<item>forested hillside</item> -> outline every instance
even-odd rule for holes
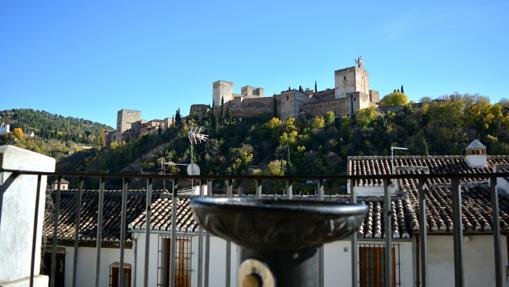
[[[187,136],[188,129],[194,125],[202,125],[211,139],[206,143],[195,146],[195,159],[200,166],[203,174],[245,174],[249,172],[267,174],[337,174],[346,172],[347,157],[351,155],[389,155],[391,145],[405,146],[410,150],[405,154],[463,154],[465,148],[473,139],[478,138],[487,146],[489,154],[509,154],[509,103],[505,102],[492,104],[484,97],[454,95],[435,100],[423,99],[419,104],[408,104],[393,111],[381,112],[374,108],[362,110],[350,117],[337,118],[332,112],[324,116],[292,118],[284,121],[270,115],[249,119],[233,119],[228,111],[211,113],[203,119],[189,118],[179,120],[175,127],[169,128],[163,133],[144,137],[140,140],[122,145],[115,145],[103,150],[91,150],[73,155],[60,163],[58,168],[62,170],[100,171],[119,172],[142,155],[165,143],[165,148],[146,160],[141,171],[146,172],[160,172],[160,157],[164,157],[166,162],[188,163],[190,159],[190,148]],[[171,166],[166,172],[186,172]]]
[[[104,141],[105,132],[113,129],[106,125],[82,119],[70,117],[65,117],[43,111],[28,109],[13,109],[9,110],[0,111],[0,123],[10,124],[11,133],[0,138],[0,144],[12,144],[49,155],[59,159],[84,148],[97,147],[101,146]]]

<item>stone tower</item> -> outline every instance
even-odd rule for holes
[[[131,125],[135,122],[140,120],[141,111],[136,110],[122,109],[118,111],[117,116],[117,132],[121,133],[131,128]]]
[[[233,82],[227,81],[219,80],[214,82],[213,83],[213,102],[216,107],[219,107],[221,104],[221,98],[223,98],[225,103],[231,100],[233,100]]]
[[[335,71],[335,98],[337,99],[346,97],[348,93],[359,92],[364,94],[369,95],[369,91],[368,72],[364,68],[362,64],[357,66],[338,70]]]

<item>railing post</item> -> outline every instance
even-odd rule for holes
[[[96,231],[96,266],[95,283],[95,287],[100,287],[100,277],[101,265],[100,258],[101,260],[102,238],[102,228],[103,218],[104,196],[105,182],[105,178],[101,177],[99,185],[98,202],[97,228]]]
[[[121,227],[120,234],[120,255],[118,283],[118,286],[124,286],[124,259],[125,245],[126,229],[127,225],[126,221],[127,201],[129,184],[127,179],[123,178],[123,182],[121,208],[121,224],[120,229]]]
[[[48,276],[40,274],[41,250],[46,197],[47,174],[55,172],[55,159],[11,145],[0,146],[0,281],[2,286],[48,286]],[[49,225],[53,224],[50,219]]]
[[[198,287],[202,287],[203,281],[202,283],[203,273],[203,230],[201,226],[199,226],[198,229],[198,275],[197,273],[198,279]],[[204,184],[203,180],[199,180],[200,184],[199,194],[202,196],[204,195],[204,188],[203,184]]]
[[[84,181],[82,177],[80,177],[79,180],[79,187],[77,197],[77,207],[76,211],[75,230],[74,243],[74,247],[73,254],[74,252],[73,261],[73,272],[72,276],[73,280],[72,283],[73,287],[77,287],[77,272],[79,244],[79,233],[80,225],[81,207],[83,188]]]
[[[352,233],[351,238],[351,268],[351,273],[352,287],[356,287],[357,286],[358,278],[358,274],[357,263],[358,259],[357,244],[357,230],[356,230]],[[357,203],[357,196],[355,190],[354,180],[350,179],[349,182],[352,203]]]
[[[208,287],[209,285],[209,273],[210,253],[210,236],[209,232],[206,232],[205,237],[205,252],[204,273],[204,287]],[[212,187],[213,183],[210,179],[207,182],[207,192],[210,197],[212,194]]]
[[[324,249],[323,244],[318,250],[318,277],[319,281],[317,286],[322,287],[324,286]],[[317,188],[318,196],[319,200],[324,200],[324,190],[323,179],[319,179],[317,182]]]
[[[490,181],[491,201],[493,234],[494,246],[495,273],[496,285],[498,287],[502,287],[502,275],[501,252],[500,226],[499,211],[499,206],[498,191],[496,185],[496,177],[491,177]]]
[[[226,276],[225,280],[226,284],[225,283],[226,287],[230,287],[231,283],[231,242],[227,240],[226,245]],[[233,192],[232,193],[233,188],[231,180],[230,179],[226,181],[226,191],[227,197],[231,197]]]
[[[291,180],[287,180],[286,183],[286,193],[288,198],[291,199],[293,198],[293,184]]]
[[[37,180],[37,186],[35,204],[34,220],[32,242],[31,260],[30,275],[29,286],[31,287],[35,286],[34,285],[35,265],[37,246],[36,241],[37,243],[37,232],[38,220],[40,199],[41,179],[42,175],[38,175]]]
[[[392,205],[391,196],[388,187],[388,180],[384,179],[384,206],[385,238],[385,255],[384,253],[385,260],[384,271],[385,281],[384,279],[385,286],[392,286],[392,225]]]
[[[146,212],[145,225],[145,250],[144,263],[144,267],[143,286],[148,287],[148,278],[149,266],[150,242],[151,220],[151,215],[152,193],[153,183],[152,179],[147,179],[146,198],[146,209],[145,214]]]
[[[61,196],[60,191],[61,181],[61,177],[58,177],[56,195],[56,199],[54,205],[54,216],[53,231],[52,246],[51,269],[50,286],[53,287],[55,286],[56,274],[56,257],[58,242],[58,224],[60,209],[60,202]]]
[[[255,181],[256,185],[255,197],[257,198],[261,198],[263,190],[262,192],[262,181],[258,179],[258,180]]]
[[[423,287],[427,286],[426,274],[427,270],[426,266],[427,264],[427,210],[425,193],[424,186],[424,180],[419,180],[418,185],[419,207],[420,207],[419,212],[419,224],[420,228],[419,241],[420,267],[421,285]]]
[[[171,244],[170,249],[171,247],[170,266],[170,282],[169,287],[175,287],[176,269],[176,259],[175,261],[176,253],[176,224],[177,210],[178,206],[177,203],[178,199],[177,194],[177,179],[172,179],[172,204],[171,227]]]
[[[454,256],[455,278],[455,287],[463,287],[464,285],[463,255],[463,233],[462,212],[461,193],[460,178],[454,178],[450,181],[452,182],[452,186],[451,190],[452,194],[453,216],[454,236]]]

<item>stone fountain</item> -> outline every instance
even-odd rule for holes
[[[367,205],[332,201],[239,198],[221,198],[201,197],[193,200],[191,204],[196,221],[210,233],[231,241],[240,246],[240,262],[238,278],[238,286],[245,287],[272,287],[276,286],[307,287],[318,286],[318,248],[326,243],[346,238],[358,228],[367,212]]]

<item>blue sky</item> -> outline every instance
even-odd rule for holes
[[[340,1],[193,1],[36,1],[6,0],[0,2],[0,109],[21,108],[41,109],[67,116],[81,117],[114,125],[117,111],[122,108],[139,109],[144,119],[161,118],[173,115],[179,106],[186,115],[191,103],[211,103],[212,82],[219,79],[234,81],[237,93],[243,85],[263,86],[267,96],[293,86],[313,87],[315,79],[320,89],[334,87],[334,69],[352,66],[355,57],[362,56],[370,75],[370,87],[384,95],[403,84],[412,101],[425,96],[436,97],[454,92],[477,93],[490,97],[493,102],[509,97],[509,58],[506,53],[509,49],[509,1],[418,1]]]

